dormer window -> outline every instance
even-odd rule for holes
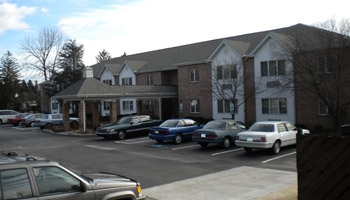
[[[122,78],[122,85],[132,85],[132,78],[130,77],[126,77],[128,78]]]

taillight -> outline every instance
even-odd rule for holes
[[[167,131],[164,132],[165,136],[166,135],[170,133]]]
[[[260,142],[266,142],[266,137],[261,137]]]

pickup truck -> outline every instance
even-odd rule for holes
[[[134,115],[130,116],[127,116],[123,117],[116,122],[112,124],[101,126],[96,129],[96,135],[102,137],[106,139],[113,139],[111,138],[123,139],[128,135],[134,134],[137,133],[144,133],[148,134],[150,130],[151,127],[160,125],[163,121],[161,120],[156,120],[152,119],[149,115]]]
[[[38,121],[34,121],[33,127],[38,127],[41,129],[45,129],[43,128],[50,129],[51,129],[53,125],[60,126],[64,125],[63,124],[63,115],[61,114],[47,114],[43,116],[43,118]],[[70,117],[70,123],[71,125],[76,124],[79,122],[79,118]]]

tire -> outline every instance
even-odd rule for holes
[[[117,138],[117,139],[121,140],[125,138],[125,132],[123,129],[122,131],[118,131]]]
[[[272,153],[274,154],[278,154],[280,151],[281,146],[281,142],[280,141],[276,141],[273,146],[271,150]]]
[[[0,118],[0,124],[3,124],[2,120]]]
[[[201,148],[206,149],[208,147],[208,143],[199,143],[201,147]]]
[[[246,147],[244,147],[245,152],[250,153],[252,150],[252,148]]]
[[[163,143],[163,140],[156,140],[158,144],[159,142],[160,144]]]
[[[181,134],[176,134],[174,139],[174,143],[177,144],[183,143],[182,142],[183,139]]]
[[[34,122],[31,122],[29,126],[32,127],[34,127]]]
[[[222,142],[221,146],[226,149],[230,147],[232,143],[231,139],[232,140],[230,137],[225,137],[223,143]]]

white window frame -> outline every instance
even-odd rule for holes
[[[194,82],[199,82],[199,69],[197,68],[192,68],[194,69],[189,69],[189,81],[193,83]]]
[[[191,99],[190,102],[190,113],[200,113],[200,101],[197,99]]]
[[[264,98],[261,100],[262,106],[261,108],[262,114],[279,114],[283,115],[288,114],[287,103],[287,98]],[[267,103],[267,105],[263,104],[266,103]],[[269,112],[266,112],[267,111]]]
[[[260,64],[260,69],[261,77],[276,76],[282,76],[286,75],[286,60],[271,60],[269,61],[261,61]]]

